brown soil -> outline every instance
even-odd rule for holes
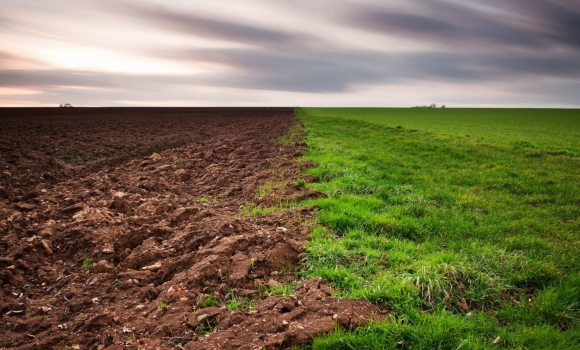
[[[341,300],[331,297],[332,289],[320,280],[298,280],[296,272],[315,209],[297,206],[296,200],[322,194],[294,186],[302,168],[294,159],[306,146],[300,143],[276,143],[276,137],[286,134],[296,122],[290,108],[106,109],[2,109],[0,137],[2,176],[0,199],[0,348],[37,349],[61,348],[84,349],[154,349],[162,347],[196,349],[278,349],[308,342],[315,335],[333,330],[337,325],[348,329],[382,313],[377,307],[365,301]],[[285,298],[273,294],[272,287],[296,282],[295,293]],[[253,215],[251,208],[277,206],[275,213]],[[238,303],[239,309],[228,311],[224,305]]]

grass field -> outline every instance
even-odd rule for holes
[[[316,339],[313,349],[486,349],[509,348],[534,349],[577,349],[580,345],[580,159],[579,155],[580,113],[574,110],[400,109],[330,109],[300,108],[295,111],[308,132],[309,152],[304,156],[316,165],[307,171],[318,179],[310,187],[327,193],[329,197],[310,201],[321,208],[317,221],[323,226],[314,230],[307,249],[305,277],[320,276],[331,282],[341,297],[365,299],[390,306],[390,317],[347,334],[340,331]]]
[[[455,109],[403,108],[303,108],[304,112],[314,116],[338,117],[380,124],[393,127],[401,126],[407,129],[416,129],[426,132],[432,132],[441,137],[450,136],[463,136],[483,140],[508,143],[514,145],[525,145],[533,148],[571,152],[576,155],[580,154],[580,111],[571,109],[474,109],[459,108]]]

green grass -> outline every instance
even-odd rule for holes
[[[374,123],[394,127],[400,126],[406,129],[434,133],[440,136],[463,136],[475,139],[510,143],[516,146],[530,147],[541,149],[570,152],[576,155],[580,154],[580,111],[572,109],[495,109],[457,108],[449,109],[385,108],[303,108],[302,110],[310,115],[315,116],[337,117]]]
[[[214,306],[218,306],[220,305],[220,301],[216,298],[212,296],[205,296],[200,300],[200,304],[199,304],[201,308],[205,308]]]
[[[352,332],[337,331],[314,340],[313,349],[392,349],[402,340],[402,348],[415,349],[545,348],[574,349],[580,346],[580,160],[577,143],[580,118],[579,111],[553,110],[521,110],[323,109],[297,109],[297,114],[306,129],[309,149],[304,156],[316,165],[307,171],[318,180],[308,187],[328,193],[328,197],[307,202],[321,208],[317,221],[321,226],[313,231],[307,248],[305,277],[319,276],[331,282],[340,297],[366,299],[374,303],[386,303],[391,311],[388,320],[371,324]]]
[[[236,299],[230,299],[226,304],[226,309],[230,311],[235,311],[243,309],[244,305],[244,302],[240,300]]]
[[[82,262],[82,268],[86,270],[90,270],[92,268],[92,264],[94,260],[94,259],[90,257],[86,257]]]
[[[271,206],[266,206],[250,204],[245,205],[242,209],[242,213],[241,214],[243,218],[250,217],[254,217],[268,214],[282,211],[295,208],[298,205],[292,201],[283,200],[279,200],[277,205]]]
[[[291,282],[291,283],[284,284],[280,286],[270,287],[266,294],[268,296],[278,295],[285,298],[295,293],[295,289],[294,289],[296,284],[295,282]]]

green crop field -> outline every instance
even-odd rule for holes
[[[360,298],[389,306],[389,314],[386,319],[349,332],[340,331],[316,338],[312,349],[513,349],[580,349],[580,215],[580,112],[576,110],[490,109],[351,109],[297,108],[296,113],[306,129],[309,149],[304,157],[315,164],[308,172],[318,180],[308,186],[325,192],[329,197],[308,201],[321,208],[317,221],[321,226],[312,232],[305,259],[304,277],[320,276],[332,283],[339,297]]]

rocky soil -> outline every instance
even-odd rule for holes
[[[307,146],[294,141],[276,142],[297,123],[290,108],[234,109],[24,109],[4,110],[0,119],[1,176],[0,205],[0,348],[35,349],[147,349],[170,348],[203,349],[280,349],[309,342],[314,335],[331,331],[337,326],[351,328],[383,313],[369,302],[334,299],[330,286],[318,279],[301,280],[297,273],[304,245],[316,208],[301,207],[298,200],[323,194],[295,185],[305,165],[294,160]]]

